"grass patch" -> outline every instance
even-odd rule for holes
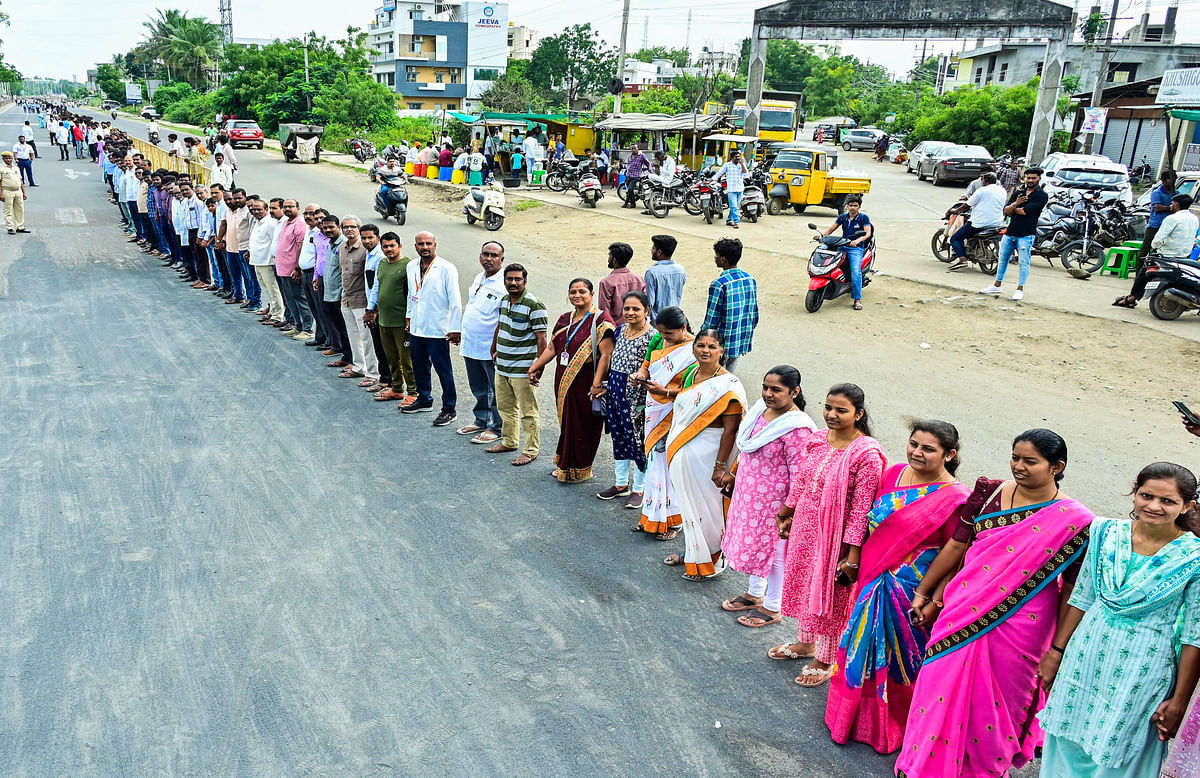
[[[513,206],[513,211],[521,212],[529,210],[543,205],[544,203],[540,201],[531,199],[519,199]]]

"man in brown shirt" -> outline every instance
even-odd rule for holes
[[[365,388],[377,385],[379,377],[379,367],[370,332],[362,321],[367,308],[367,293],[365,269],[367,250],[360,238],[358,217],[347,216],[342,219],[341,230],[346,239],[338,254],[342,285],[341,300],[341,311],[350,339],[355,362],[342,373],[341,377],[363,377],[359,385]]]
[[[598,286],[597,303],[599,310],[608,312],[614,323],[618,325],[624,322],[623,313],[623,297],[631,291],[645,292],[645,283],[641,277],[627,268],[634,255],[633,249],[628,243],[617,242],[609,245],[608,267],[612,269],[611,273],[600,281]]]

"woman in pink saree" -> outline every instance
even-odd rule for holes
[[[1066,443],[1057,434],[1041,428],[1024,432],[1014,440],[1010,464],[1013,480],[1002,482],[980,478],[964,510],[961,525],[937,557],[914,594],[913,622],[922,624],[936,619],[913,695],[903,746],[896,766],[897,774],[909,778],[999,778],[1033,758],[1043,739],[1036,717],[1046,698],[1037,681],[1037,663],[1050,647],[1060,610],[1070,595],[1073,578],[1068,569],[1076,569],[1085,551],[1093,515],[1084,505],[1062,494],[1058,487],[1067,463]],[[961,561],[961,571],[950,577]]]

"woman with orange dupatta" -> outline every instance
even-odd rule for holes
[[[696,363],[688,321],[681,308],[673,305],[659,312],[655,324],[659,334],[650,341],[644,366],[630,379],[643,384],[647,390],[644,439],[647,462],[641,519],[631,527],[631,531],[649,533],[658,541],[669,541],[677,536],[682,520],[673,497],[666,457],[666,439],[673,421],[674,398],[681,391],[683,373]]]
[[[909,618],[913,594],[941,547],[951,538],[971,490],[953,477],[958,465],[959,432],[944,420],[916,421],[910,428],[906,463],[894,465],[884,473],[879,494],[868,517],[869,536],[862,548],[859,591],[839,648],[837,663],[840,671],[831,679],[825,719],[833,740],[844,745],[852,740],[866,743],[882,754],[892,753],[902,745],[912,691],[928,639],[928,628],[913,625]]]
[[[1067,446],[1061,437],[1048,429],[1031,429],[1015,437],[1010,463],[1013,481],[978,480],[953,537],[940,551],[914,595],[913,623],[926,624],[934,620],[926,655],[913,694],[905,736],[895,770],[907,778],[997,778],[1033,759],[1044,738],[1036,717],[1047,697],[1037,678],[1038,662],[1049,651],[1060,613],[1064,613],[1073,587],[1074,575],[1085,552],[1094,515],[1084,505],[1062,494],[1058,487],[1067,464]]]
[[[667,441],[668,470],[683,523],[685,539],[685,553],[668,556],[663,564],[685,567],[683,579],[695,582],[711,579],[724,572],[726,564],[721,551],[727,504],[725,490],[734,483],[729,471],[739,425],[747,404],[746,392],[739,379],[722,367],[724,343],[717,329],[707,329],[700,332],[692,343],[697,363],[684,373],[681,391],[676,395],[672,426]]]
[[[605,383],[612,351],[615,326],[607,313],[597,310],[593,304],[593,285],[587,278],[576,278],[569,283],[568,298],[575,310],[561,316],[555,325],[552,338],[543,352],[529,369],[530,385],[537,386],[544,369],[552,360],[555,364],[556,404],[560,432],[555,459],[556,468],[551,475],[563,483],[579,483],[593,478],[592,465],[603,434],[604,416],[593,411],[593,399],[602,397],[606,392]]]

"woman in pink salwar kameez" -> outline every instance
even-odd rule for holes
[[[964,511],[962,525],[935,560],[914,595],[914,621],[925,624],[934,619],[926,656],[915,686],[904,739],[896,767],[897,774],[909,778],[999,778],[1034,758],[1044,738],[1036,717],[1047,698],[1037,679],[1037,664],[1051,646],[1062,596],[1070,597],[1073,575],[1086,549],[1093,513],[1076,501],[1061,494],[1058,485],[1067,464],[1066,443],[1050,430],[1037,429],[1024,432],[1014,440],[1010,465],[1013,481],[1001,482],[980,478]]]
[[[763,380],[761,397],[742,420],[737,435],[738,458],[735,476],[727,476],[727,482],[734,484],[722,546],[728,566],[751,576],[747,593],[721,603],[725,611],[742,613],[737,620],[743,626],[757,628],[779,623],[787,541],[779,536],[778,515],[784,500],[799,479],[804,441],[817,429],[806,412],[800,373],[794,366],[780,365],[768,372]]]
[[[887,460],[882,446],[871,437],[863,391],[854,384],[839,384],[829,389],[822,414],[828,429],[812,434],[805,443],[800,478],[781,509],[780,534],[788,534],[782,612],[799,620],[797,642],[773,647],[768,654],[772,659],[785,660],[813,657],[796,679],[797,684],[811,688],[825,684],[835,671],[838,644],[849,617],[862,544],[867,536],[867,516],[872,506]]]

